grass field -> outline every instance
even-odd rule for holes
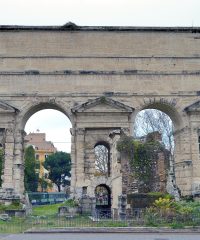
[[[58,209],[61,205],[62,207],[62,203],[60,204],[54,204],[48,205],[34,206],[32,209],[32,215],[35,216],[49,216],[56,215],[58,213]]]

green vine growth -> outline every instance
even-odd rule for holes
[[[155,172],[154,170],[156,161],[158,158],[158,153],[164,150],[162,144],[157,141],[152,141],[154,140],[150,138],[149,140],[145,142],[141,142],[136,140],[132,137],[126,136],[122,136],[124,137],[121,137],[117,144],[117,149],[121,154],[125,154],[129,160],[132,171],[136,179],[138,180],[139,184],[139,191],[142,192],[149,192],[153,190],[151,184],[153,181],[155,177]]]

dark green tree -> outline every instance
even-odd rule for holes
[[[67,178],[65,177],[69,177],[72,175],[70,174],[71,168],[71,158],[69,153],[67,153],[60,151],[48,156],[45,160],[44,165],[44,166],[49,172],[48,178],[54,183],[57,185],[59,193],[61,189],[61,185],[63,186],[70,185],[70,181],[65,179]]]
[[[24,178],[25,190],[28,191],[36,192],[38,187],[39,175],[36,171],[37,165],[35,157],[35,151],[33,147],[34,146],[28,146],[25,150],[25,157],[24,155],[25,161],[25,165]]]
[[[1,177],[3,173],[3,167],[4,157],[4,153],[3,149],[0,149],[0,188],[2,185],[2,181]]]
[[[49,183],[47,179],[43,176],[40,178],[39,179],[39,184],[42,192],[48,191],[47,190],[48,187],[52,187],[52,183]]]

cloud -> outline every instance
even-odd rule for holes
[[[46,133],[46,140],[51,141],[52,141],[59,151],[63,151],[70,152],[71,150],[71,136],[70,132],[71,124],[70,120],[66,117],[63,113],[56,110],[46,109],[47,110],[43,110],[39,111],[31,116],[27,122],[25,128],[25,130],[27,134],[31,132],[37,132],[37,131]]]

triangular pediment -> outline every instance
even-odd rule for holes
[[[0,112],[13,112],[20,111],[18,109],[14,107],[3,101],[0,101]]]
[[[186,112],[193,112],[198,111],[196,112],[200,111],[200,101],[198,101],[190,105],[184,109]]]
[[[101,97],[91,100],[88,101],[73,108],[72,107],[72,112],[103,112],[101,113],[110,112],[129,112],[129,113],[133,112],[134,108],[128,106],[122,103],[117,101],[110,98],[102,97]]]

